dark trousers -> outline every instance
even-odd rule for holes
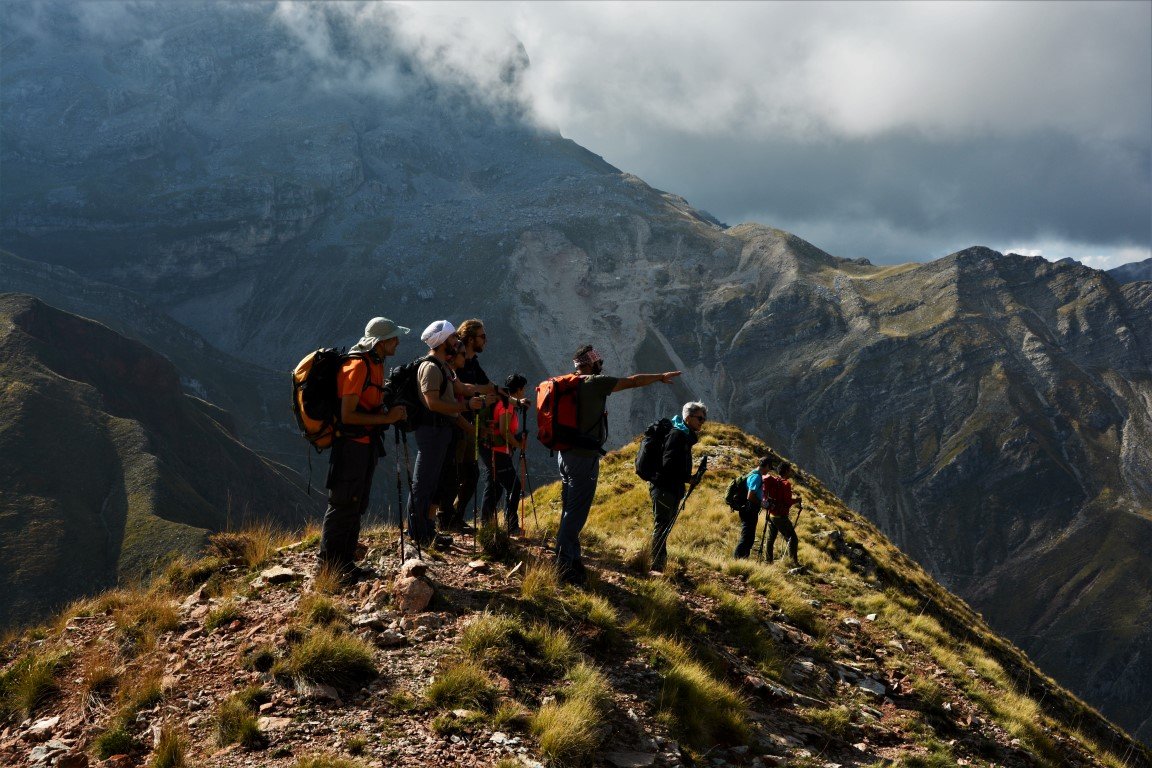
[[[562,513],[557,534],[557,564],[562,576],[583,573],[579,535],[587,521],[597,486],[600,462],[598,455],[588,456],[569,451],[559,451],[557,457],[561,480]]]
[[[652,570],[663,571],[666,565],[667,555],[667,541],[670,536],[675,515],[680,501],[684,494],[682,488],[679,494],[658,488],[653,484],[649,484],[650,495],[653,506]]]
[[[421,546],[431,543],[435,534],[435,524],[428,516],[452,436],[453,426],[420,425],[413,432],[418,449],[413,470],[412,488],[407,507],[407,514],[410,534]]]
[[[769,532],[767,546],[767,558],[770,563],[773,558],[775,543],[778,535],[783,535],[788,544],[789,556],[794,563],[798,561],[798,539],[792,522],[787,515],[768,515],[768,526]]]
[[[470,453],[455,464],[455,471],[457,486],[450,521],[452,525],[461,525],[471,517],[472,513],[469,507],[475,494],[479,477],[479,466],[473,455]],[[448,505],[441,507],[446,510]]]
[[[352,565],[363,513],[367,510],[378,453],[374,443],[360,443],[349,440],[338,440],[333,444],[326,486],[329,491],[328,506],[323,519],[319,556],[321,563],[343,570]]]
[[[505,527],[510,532],[519,530],[518,509],[522,491],[519,475],[509,453],[492,452],[493,464],[493,484],[498,489],[495,494],[485,494],[485,506],[483,514],[484,522],[488,523],[495,519],[498,499],[501,495],[505,502]]]
[[[493,521],[489,517],[494,516],[496,507],[498,504],[502,489],[497,480],[493,460],[493,451],[488,447],[482,445],[479,450],[480,462],[485,482],[485,489],[481,505],[483,525]],[[479,485],[479,480],[477,480],[477,493]]]
[[[760,506],[758,501],[748,502],[740,512],[741,529],[740,537],[733,554],[733,558],[742,559],[749,557],[755,540],[756,530],[759,517]]]

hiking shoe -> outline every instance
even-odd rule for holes
[[[364,581],[372,580],[377,577],[377,573],[373,570],[354,565],[347,568],[342,571],[339,579],[342,586],[349,586]]]
[[[441,533],[436,535],[433,544],[434,548],[441,550],[446,550],[452,546],[453,542],[453,537],[447,534]]]
[[[586,570],[581,562],[576,561],[568,563],[558,563],[558,570],[559,579],[561,583],[579,587],[585,586],[587,582],[587,577]]]

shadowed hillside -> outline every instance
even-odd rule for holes
[[[0,297],[0,458],[0,624],[24,623],[41,616],[51,607],[146,573],[157,561],[175,551],[193,552],[203,547],[209,532],[261,519],[299,525],[309,500],[281,469],[262,460],[232,436],[226,412],[182,393],[176,368],[158,354],[94,322],[56,310],[31,297],[9,294]]]

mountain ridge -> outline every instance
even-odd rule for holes
[[[728,481],[772,448],[726,425],[710,422],[696,450],[710,456],[710,472],[689,500],[670,539],[667,574],[649,574],[644,543],[650,524],[646,487],[633,475],[636,441],[605,457],[599,490],[583,537],[592,580],[587,591],[561,587],[540,540],[556,525],[558,487],[550,484],[524,510],[529,536],[513,542],[485,533],[478,548],[465,535],[450,548],[401,565],[395,528],[375,527],[363,532],[371,577],[343,590],[315,568],[316,529],[295,536],[251,530],[214,537],[206,558],[177,560],[151,586],[119,590],[73,605],[48,627],[0,647],[0,694],[33,659],[53,659],[55,684],[30,701],[0,697],[0,757],[32,766],[87,753],[113,764],[135,765],[181,746],[181,766],[207,758],[216,766],[395,766],[592,764],[606,766],[879,766],[1147,766],[1152,754],[1041,673],[1028,659],[803,469],[795,479],[805,507],[797,519],[805,570],[727,556],[738,526],[722,499]]]
[[[5,293],[0,296],[0,383],[6,422],[0,426],[0,451],[3,455],[1,524],[5,533],[0,548],[4,563],[0,624],[23,623],[98,587],[142,576],[171,551],[194,551],[202,547],[209,532],[227,528],[230,522],[300,519],[306,498],[285,471],[264,461],[237,442],[220,410],[181,392],[177,370],[159,354],[94,322],[56,310],[31,297]]]
[[[1109,554],[1109,521],[1143,543],[1152,537],[1142,524],[1152,503],[1148,468],[1152,294],[1146,281],[1123,284],[1083,266],[969,248],[928,264],[881,267],[835,258],[795,235],[753,224],[726,228],[563,138],[518,119],[515,102],[490,110],[459,84],[443,83],[406,53],[386,23],[375,35],[357,36],[330,10],[319,10],[316,24],[339,33],[343,48],[319,63],[266,6],[232,6],[214,17],[205,7],[132,6],[109,36],[92,37],[67,3],[42,8],[52,21],[34,36],[21,25],[4,25],[6,92],[20,96],[0,104],[4,125],[0,244],[25,258],[67,265],[83,278],[116,284],[230,355],[280,371],[314,348],[354,342],[368,317],[384,314],[416,329],[436,318],[484,317],[492,340],[483,364],[495,378],[517,369],[535,381],[569,368],[572,349],[587,340],[601,348],[610,371],[683,369],[675,386],[641,396],[626,391],[612,398],[613,446],[690,398],[708,402],[716,415],[757,431],[817,472],[924,564],[1049,662],[1054,673],[1148,740],[1147,707],[1136,692],[1152,683],[1152,665],[1140,660],[1151,630],[1132,636],[1126,613],[1146,598],[1147,557],[1117,563]],[[1115,632],[1117,647],[1089,655],[1067,638],[1045,646],[1038,626],[1023,626],[1014,585],[1033,578],[1080,587],[1055,594],[1052,610]],[[340,77],[367,61],[408,73],[395,94]],[[274,399],[236,422],[293,432],[286,410]],[[1106,580],[1074,578],[1078,542],[1105,563]],[[0,10],[11,17],[29,6],[11,2]]]

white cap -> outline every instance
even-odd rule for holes
[[[442,344],[443,342],[456,333],[455,327],[448,320],[437,320],[430,324],[421,334],[421,340],[425,342],[430,349],[434,349]]]

